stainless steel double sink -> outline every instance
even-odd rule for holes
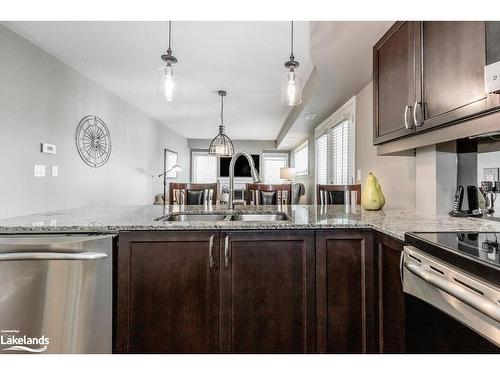
[[[212,222],[227,221],[236,222],[281,222],[290,220],[290,218],[285,212],[279,212],[275,213],[237,213],[233,214],[191,213],[174,213],[168,216],[160,218],[157,220],[171,222]]]

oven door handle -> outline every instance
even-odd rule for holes
[[[500,323],[500,305],[496,304],[465,288],[440,277],[436,276],[429,272],[421,269],[421,267],[415,264],[404,262],[404,267],[418,277],[439,289],[454,297],[492,319],[499,323]]]
[[[70,252],[20,252],[4,253],[0,253],[0,261],[15,261],[38,260],[77,260],[81,261],[86,260],[94,260],[103,259],[108,257],[108,255],[104,253],[89,251],[91,252],[68,253]]]

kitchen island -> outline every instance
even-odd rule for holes
[[[277,207],[242,206],[230,212],[222,207],[184,206],[119,206],[81,208],[0,220],[0,230],[3,234],[36,233],[117,233],[118,237],[113,278],[115,283],[114,314],[114,353],[405,353],[405,306],[399,271],[399,262],[404,243],[405,232],[500,231],[500,223],[479,219],[419,215],[412,210],[389,209],[373,212],[363,210],[359,207],[298,205]],[[275,221],[259,221],[258,215],[286,215]],[[236,220],[249,214],[252,221]],[[196,220],[191,220],[195,214],[202,215]],[[211,219],[202,219],[206,213]]]

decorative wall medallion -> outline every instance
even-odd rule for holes
[[[90,115],[83,118],[79,123],[76,131],[75,140],[78,152],[83,161],[89,166],[97,168],[105,164],[109,158],[111,153],[111,138],[110,133],[105,123],[97,116]]]

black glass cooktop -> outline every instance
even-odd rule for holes
[[[428,233],[419,232],[410,234],[415,237],[431,243],[451,250],[467,257],[472,257],[483,264],[487,264],[495,268],[500,267],[500,256],[499,251],[500,237],[500,233],[490,232],[456,232]]]

